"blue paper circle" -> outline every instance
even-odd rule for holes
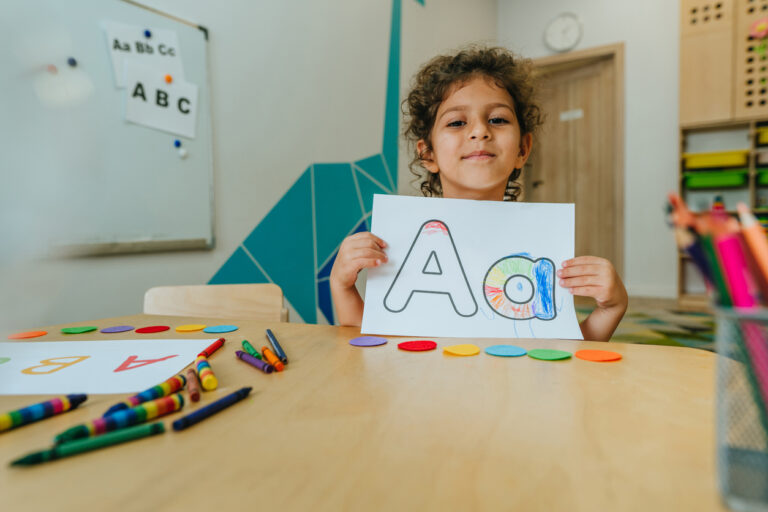
[[[203,332],[208,333],[226,333],[238,330],[238,327],[234,325],[217,325],[215,326],[209,326],[204,329],[203,328]]]
[[[496,345],[485,348],[485,352],[490,355],[502,357],[517,357],[522,356],[527,354],[527,350],[521,347],[512,345]]]

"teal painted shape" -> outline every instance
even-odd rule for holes
[[[252,283],[268,283],[269,280],[261,271],[247,254],[242,247],[238,247],[230,257],[210,280],[208,284],[229,284]]]
[[[272,281],[280,287],[291,304],[306,323],[316,323],[315,273],[312,204],[311,168],[308,168],[244,241],[243,245],[259,263]]]
[[[325,278],[329,278],[332,270],[333,265],[338,254],[338,248],[329,259],[323,266],[321,261],[318,265],[322,265],[322,267],[319,271],[317,275],[318,280]],[[362,232],[368,230],[367,225],[364,220],[355,228],[354,233]]]
[[[358,167],[379,183],[379,185],[386,189],[386,193],[393,193],[394,189],[384,164],[382,155],[379,154],[354,162],[354,165]]]
[[[399,109],[400,105],[399,91],[400,69],[401,8],[401,0],[393,0],[392,4],[391,25],[385,111],[385,119],[383,135],[383,158],[391,178],[392,190],[397,190],[398,168]]]
[[[328,323],[332,325],[335,323],[334,320],[333,308],[329,280],[317,281],[317,288],[319,307],[322,313],[325,317]]]
[[[364,209],[364,215],[366,215],[372,211],[373,199],[373,194],[387,194],[388,192],[377,185],[360,173],[356,171],[356,175]]]
[[[337,249],[343,239],[351,233],[358,223],[362,215],[352,172],[352,166],[348,163],[336,163],[332,164],[314,164],[314,173],[315,222],[317,238],[317,261],[319,265],[326,261]]]

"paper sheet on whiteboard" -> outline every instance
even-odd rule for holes
[[[457,337],[556,338],[582,339],[571,293],[559,286],[555,272],[564,261],[574,256],[574,204],[521,203],[374,195],[371,232],[388,242],[388,263],[368,270],[362,332],[374,334]]]

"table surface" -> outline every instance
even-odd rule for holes
[[[240,330],[224,335],[228,341],[210,360],[220,388],[185,406],[184,414],[247,385],[254,387],[250,397],[184,432],[173,432],[169,425],[179,414],[166,417],[166,434],[30,467],[10,467],[7,462],[29,452],[48,447],[55,433],[97,416],[124,395],[92,395],[78,410],[0,434],[0,486],[3,506],[11,510],[69,509],[170,510],[253,506],[289,510],[596,510],[725,510],[717,493],[715,461],[714,372],[717,355],[689,348],[556,340],[439,339],[436,351],[417,353],[399,351],[396,343],[412,338],[391,338],[387,345],[367,348],[352,347],[347,342],[360,334],[357,328],[231,320]],[[574,351],[585,348],[611,349],[624,355],[617,363],[596,363],[575,359],[555,362],[487,356],[456,357],[443,354],[441,347],[467,341],[482,348],[499,343]],[[266,375],[234,357],[243,338],[261,347],[265,328],[272,328],[290,360],[284,372]],[[92,322],[52,326],[40,341],[61,340],[61,327],[84,325],[220,324],[220,319],[135,315]],[[65,339],[210,338],[210,334],[170,332],[142,335],[134,333],[69,335]],[[41,396],[0,396],[0,412],[42,401]]]

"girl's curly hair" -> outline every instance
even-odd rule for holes
[[[515,114],[520,125],[521,135],[533,134],[544,120],[536,97],[537,88],[531,60],[522,58],[502,47],[470,46],[453,55],[440,55],[426,63],[414,77],[410,93],[401,105],[406,124],[404,135],[414,150],[418,140],[424,140],[428,150],[432,150],[431,133],[439,106],[455,84],[463,84],[478,76],[486,77],[508,91],[514,102]],[[439,173],[430,173],[422,166],[423,156],[417,153],[408,166],[415,177],[414,182],[421,179],[420,189],[424,196],[443,196]],[[511,172],[503,199],[515,201],[520,193],[521,187],[516,181],[522,169],[515,169]]]

